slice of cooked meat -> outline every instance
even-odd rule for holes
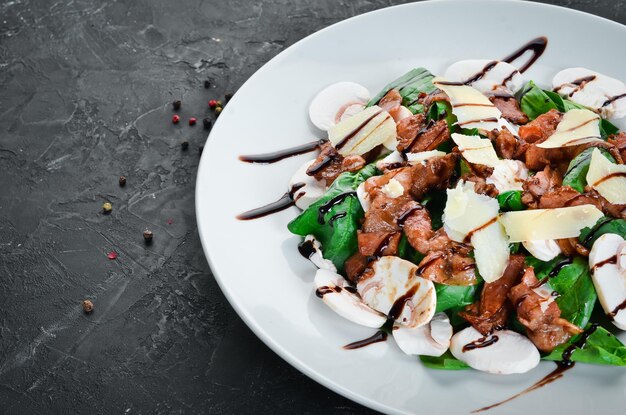
[[[440,145],[450,139],[450,134],[447,122],[444,120],[440,120],[431,125],[430,123],[426,128],[419,131],[415,139],[408,147],[407,152],[420,152],[434,150]]]
[[[539,143],[544,141],[555,132],[557,126],[560,122],[563,115],[558,111],[552,108],[551,110],[537,117],[536,119],[525,125],[520,127],[519,132],[519,137],[527,143]]]
[[[381,194],[382,187],[389,183],[393,179],[397,180],[404,188],[404,193],[408,194],[411,188],[413,181],[413,170],[409,167],[402,167],[391,170],[380,176],[374,176],[366,180],[364,187],[364,189],[369,195],[371,200],[373,200]]]
[[[429,94],[425,96],[421,97],[421,101],[417,101],[423,105],[427,112],[433,103],[439,101],[443,101],[450,102],[449,96],[439,89],[438,89]]]
[[[363,157],[356,155],[349,155],[345,157],[341,156],[331,144],[328,142],[322,145],[320,153],[313,164],[307,170],[307,174],[314,177],[318,180],[325,180],[328,187],[341,173],[357,171],[364,167],[366,162]]]
[[[396,126],[398,143],[397,146],[398,151],[406,151],[414,142],[419,132],[424,128],[425,122],[425,116],[422,114],[417,114],[403,119],[398,122]]]
[[[525,259],[523,255],[511,255],[509,262],[501,278],[493,282],[484,284],[480,300],[466,307],[459,315],[470,323],[473,327],[484,335],[487,335],[497,329],[504,328],[507,324],[508,317],[512,309],[512,305],[508,299],[509,290],[520,281],[523,272]]]
[[[371,232],[364,232],[359,230],[357,233],[359,250],[362,256],[378,257],[388,255],[397,255],[398,247],[402,234],[399,232],[387,232],[383,231]]]
[[[621,156],[622,162],[626,161],[626,132],[621,132],[618,134],[609,136],[607,141],[614,146],[619,152]]]
[[[556,347],[564,343],[571,337],[582,332],[581,328],[560,317],[561,311],[553,296],[544,297],[537,292],[540,284],[535,275],[533,267],[528,267],[525,271],[521,283],[510,289],[509,298],[514,305],[519,322],[526,328],[527,336],[541,352],[550,352]]]
[[[384,97],[379,101],[378,106],[382,108],[383,110],[388,111],[401,105],[402,101],[402,97],[399,92],[399,91],[395,89],[390,89]]]
[[[493,184],[486,183],[485,179],[480,177],[474,176],[470,176],[465,179],[465,181],[470,181],[475,183],[474,191],[479,194],[482,194],[494,198],[498,196],[499,192],[496,186]]]
[[[478,283],[475,271],[476,267],[475,260],[469,256],[473,249],[468,245],[455,242],[448,238],[443,229],[439,229],[435,234],[431,240],[430,249],[419,265],[418,274],[422,277],[441,284],[448,285],[458,285],[463,286],[474,285]]]
[[[428,192],[438,189],[440,190],[448,188],[449,184],[455,173],[455,168],[459,155],[454,153],[450,153],[442,157],[428,159],[425,163],[419,163],[411,167],[413,182],[410,191],[413,196],[420,201]]]
[[[520,125],[528,123],[529,119],[521,110],[518,101],[513,97],[493,96],[489,98],[495,106],[501,112],[503,117],[512,123]]]
[[[528,146],[528,144],[517,138],[507,129],[503,127],[502,131],[494,130],[488,133],[488,137],[494,144],[496,152],[500,158],[509,159],[517,159],[523,156]]]
[[[556,241],[561,251],[564,255],[569,256],[580,255],[585,257],[589,255],[589,250],[581,244],[578,238],[568,238],[564,239],[557,239]]]
[[[522,195],[522,202],[526,205],[532,208],[538,208],[540,199],[544,194],[553,190],[561,186],[562,182],[562,177],[559,173],[547,166],[542,171],[538,172],[533,176],[528,178],[524,183],[523,186],[524,191]]]
[[[400,217],[398,221],[404,232],[410,245],[420,253],[427,253],[431,247],[431,239],[434,235],[430,215],[427,209],[415,202],[415,206],[408,206],[404,212]]]
[[[366,274],[369,269],[370,258],[363,255],[358,251],[357,251],[344,262],[344,267],[348,280],[355,284],[356,284],[362,275]]]

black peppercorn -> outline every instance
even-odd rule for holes
[[[124,187],[126,184],[126,177],[124,176],[120,176],[119,179],[119,185],[120,187]]]
[[[212,121],[208,118],[204,118],[203,121],[203,125],[205,129],[210,130],[212,126]]]
[[[143,237],[146,244],[151,244],[153,239],[153,232],[147,229],[143,231]]]
[[[178,110],[181,108],[182,102],[179,100],[175,100],[172,105],[173,105],[173,109],[177,111]]]
[[[184,152],[185,151],[187,150],[189,146],[189,142],[187,141],[183,141],[181,144],[181,148]]]
[[[204,88],[209,89],[211,85],[210,81],[209,80],[205,80],[204,83]]]

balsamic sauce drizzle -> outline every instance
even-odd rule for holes
[[[286,209],[294,205],[294,196],[295,192],[304,186],[304,183],[295,183],[289,191],[284,194],[276,201],[260,207],[239,214],[236,218],[240,220],[248,220],[260,218]]]
[[[609,313],[608,312],[607,317],[611,320],[615,319],[614,318],[621,310],[626,309],[626,298],[623,302],[616,307]]]
[[[298,250],[303,257],[307,259],[309,259],[315,254],[316,250],[315,248],[312,240],[305,240],[298,244]]]
[[[318,215],[317,220],[320,225],[323,225],[325,222],[324,216],[335,206],[343,202],[346,198],[351,197],[356,197],[356,193],[357,192],[353,191],[342,193],[334,197],[327,202],[322,205],[318,208]]]
[[[350,350],[361,348],[366,346],[380,342],[386,341],[388,336],[386,332],[379,330],[372,336],[365,339],[353,342],[343,346],[343,349]]]
[[[530,41],[509,55],[502,59],[503,62],[511,63],[522,56],[526,51],[531,51],[532,55],[528,61],[523,65],[519,68],[519,72],[522,73],[529,69],[541,56],[545,50],[548,43],[548,39],[544,36],[540,36]]]
[[[328,223],[332,228],[335,221],[346,216],[347,216],[347,212],[339,212],[331,217],[328,221]]]
[[[467,352],[475,349],[487,347],[495,343],[499,340],[499,336],[493,334],[488,336],[482,337],[478,339],[463,346],[462,351]]]
[[[613,102],[615,101],[623,98],[626,97],[626,93],[621,94],[617,95],[616,95],[609,98],[603,103],[601,107],[603,107],[607,106]]]
[[[307,153],[318,149],[329,140],[325,139],[320,139],[307,143],[286,149],[268,153],[255,155],[245,155],[239,156],[239,160],[250,163],[265,164],[269,164],[277,162],[287,158]]]
[[[595,182],[592,186],[596,186],[601,183],[615,177],[626,177],[626,172],[615,172],[601,178],[601,179]]]

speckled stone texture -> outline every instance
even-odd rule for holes
[[[16,0],[0,2],[0,413],[353,413],[367,410],[323,388],[282,361],[251,333],[225,300],[209,270],[198,239],[194,211],[194,190],[199,148],[207,136],[201,122],[190,128],[187,118],[212,116],[206,101],[236,90],[253,72],[286,47],[321,28],[348,17],[404,1],[362,0],[171,1],[167,0],[74,1]],[[580,1],[553,2],[626,22],[624,1]],[[173,126],[171,101],[182,99],[181,124]],[[96,307],[91,315],[82,312],[82,299],[91,299]],[[145,246],[142,233],[146,228],[154,231],[153,245]],[[114,206],[110,215],[100,213],[105,200]],[[126,187],[118,186],[118,176],[127,176]],[[106,258],[111,250],[120,254],[114,261]],[[210,90],[202,87],[205,79],[213,81]],[[190,142],[187,152],[180,148],[184,139]]]

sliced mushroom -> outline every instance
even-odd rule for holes
[[[326,191],[325,181],[319,181],[312,176],[307,175],[306,172],[309,166],[313,164],[316,160],[310,160],[303,164],[292,176],[289,183],[289,188],[293,190],[293,198],[297,207],[303,210],[307,209],[312,204],[321,198]]]
[[[589,265],[592,271],[592,279],[597,292],[600,303],[610,319],[612,319],[613,324],[622,330],[626,330],[626,271],[623,266],[626,261],[626,244],[623,238],[616,234],[603,234],[594,243],[589,255]]]
[[[393,328],[393,336],[400,349],[406,354],[411,355],[441,356],[449,348],[451,339],[453,332],[449,319],[445,313],[440,312],[434,315],[431,321],[426,325],[415,327],[409,327],[396,324]]]
[[[536,258],[542,261],[549,261],[557,257],[562,252],[559,246],[554,239],[547,240],[540,240],[526,241],[522,242],[523,246]]]
[[[326,269],[319,269],[316,273],[314,281],[316,288],[316,295],[322,299],[331,309],[341,316],[357,324],[372,328],[380,328],[386,321],[386,316],[366,305],[356,293],[353,288],[348,285],[346,281],[341,275]]]
[[[503,89],[513,94],[522,88],[524,84],[524,79],[522,75],[516,67],[506,62],[494,60],[463,60],[453,64],[445,71],[445,77],[450,80],[466,83],[483,93],[488,94]]]
[[[300,246],[300,251],[304,256],[305,252],[308,258],[317,268],[321,269],[325,269],[336,273],[337,269],[332,261],[324,258],[321,245],[319,241],[312,235],[306,235],[304,242]]]
[[[532,342],[526,337],[511,330],[501,330],[484,337],[480,332],[470,326],[454,335],[451,340],[450,351],[455,357],[477,370],[498,374],[504,374],[525,373],[538,365],[540,358],[539,352]]]
[[[486,179],[486,183],[490,184],[494,184],[500,193],[508,191],[523,190],[523,183],[529,176],[529,170],[522,161],[504,159],[498,161],[493,168],[492,174]]]
[[[322,130],[327,131],[343,119],[353,115],[363,110],[370,98],[369,91],[365,87],[353,82],[340,82],[330,85],[318,93],[312,101],[309,110],[309,115],[312,122],[315,126]]]
[[[368,305],[393,319],[400,324],[412,327],[417,327],[427,324],[432,318],[435,312],[436,304],[436,295],[434,284],[430,281],[416,275],[417,266],[410,262],[394,256],[384,256],[370,264],[371,272],[366,272],[357,283],[357,289],[363,300]]]
[[[586,68],[577,67],[564,69],[555,75],[552,82],[554,90],[563,96],[570,99],[575,102],[598,111],[604,118],[615,119],[626,117],[626,85],[624,82]]]

